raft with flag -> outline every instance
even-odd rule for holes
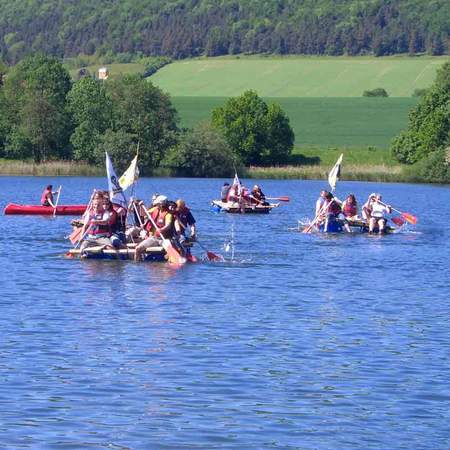
[[[214,200],[210,203],[214,212],[223,212],[235,214],[267,214],[273,209],[278,207],[281,202],[289,202],[290,200],[288,196],[276,197],[267,197],[262,193],[261,188],[257,185],[250,191],[242,184],[236,172],[232,185],[225,183],[221,193],[221,200]],[[279,203],[270,203],[266,200],[278,200]]]
[[[362,218],[358,214],[357,202],[354,194],[349,194],[346,200],[342,202],[333,194],[341,174],[341,166],[343,155],[342,153],[329,173],[328,178],[328,182],[331,188],[331,192],[322,190],[319,198],[316,203],[316,214],[313,220],[307,225],[298,227],[300,232],[307,233],[315,232],[324,233],[369,233],[386,234],[395,232],[397,229],[387,223],[389,219],[396,227],[401,227],[407,222],[413,224],[417,224],[417,217],[409,213],[403,212],[381,201],[381,194],[374,193],[369,195],[367,202],[362,206]],[[400,215],[396,217],[387,217],[394,211]]]
[[[221,211],[234,214],[267,214],[274,208],[278,207],[280,203],[274,203],[266,205],[248,204],[244,204],[237,202],[223,202],[219,200],[212,200],[211,204],[213,211],[217,212],[221,212]]]
[[[163,195],[156,195],[149,210],[144,206],[143,202],[132,198],[127,199],[125,191],[131,187],[135,187],[139,172],[137,166],[137,154],[130,166],[120,178],[117,177],[107,151],[106,154],[106,169],[108,184],[108,191],[98,190],[93,191],[86,211],[81,219],[72,221],[73,231],[68,237],[74,247],[67,252],[66,256],[71,258],[113,260],[164,261],[177,265],[182,265],[188,262],[197,262],[196,257],[191,254],[191,248],[197,241],[194,229],[195,219],[191,223],[191,237],[184,236],[184,230],[179,228],[180,212],[176,209],[169,210],[169,204],[173,208],[178,206],[178,202],[171,202]],[[199,247],[205,250],[207,259],[211,261],[222,261],[223,258],[205,249],[199,242]],[[184,203],[184,211],[189,210]]]

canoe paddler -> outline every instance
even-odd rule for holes
[[[390,214],[392,211],[391,205],[387,205],[382,202],[382,197],[380,194],[376,194],[374,199],[371,204],[371,215],[369,221],[369,233],[373,233],[376,226],[378,226],[379,234],[383,234],[384,232],[387,220],[385,217],[385,214]]]
[[[44,206],[50,206],[54,208],[56,207],[53,196],[59,192],[57,191],[52,191],[53,187],[52,185],[48,185],[44,190],[42,193],[41,198],[41,205]]]

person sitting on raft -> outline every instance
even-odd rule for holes
[[[118,248],[122,247],[125,242],[126,214],[126,210],[122,206],[117,204],[113,204],[110,200],[109,196],[105,196],[103,200],[104,213],[103,218],[109,226],[111,234],[110,239],[114,248]]]
[[[322,213],[321,212],[322,220],[318,223],[324,223],[324,231],[327,232],[329,224],[333,222],[337,221],[338,217],[342,212],[340,200],[336,199],[332,193],[328,192],[325,197],[325,202],[321,209]]]
[[[190,228],[190,240],[195,240],[196,236],[196,221],[190,209],[186,205],[184,199],[178,199],[176,202],[176,210],[175,214],[176,218],[175,223],[175,227],[177,234],[181,236],[181,241],[186,240],[186,237],[185,233],[188,228]]]
[[[230,189],[230,184],[227,182],[225,182],[222,187],[221,190],[221,195],[220,197],[222,202],[226,203],[228,200],[228,196]]]
[[[349,194],[342,204],[342,212],[346,219],[351,221],[357,219],[358,209],[358,207],[356,199],[354,194]]]
[[[264,206],[269,205],[267,204],[265,194],[262,192],[261,188],[257,185],[255,185],[249,195],[251,204],[256,205],[260,205]]]
[[[374,199],[371,204],[371,215],[369,221],[369,233],[372,234],[377,226],[380,234],[384,233],[387,220],[385,217],[385,214],[390,214],[392,211],[391,205],[387,205],[382,202],[382,198],[380,194],[376,194]]]
[[[92,209],[89,214],[86,237],[79,248],[83,257],[83,251],[89,247],[100,246],[114,248],[110,238],[112,234],[111,225],[114,215],[110,215],[109,213],[105,214],[104,203],[104,197],[97,193],[92,200]]]
[[[48,185],[44,190],[41,196],[41,205],[44,206],[50,206],[54,208],[56,207],[53,196],[59,192],[57,191],[52,191],[53,188],[52,185]]]
[[[175,228],[177,240],[181,247],[182,252],[186,255],[189,259],[192,258],[190,247],[182,245],[189,242],[195,241],[196,237],[196,221],[190,209],[186,205],[184,199],[179,199],[176,201],[175,220]],[[190,236],[188,237],[186,236],[186,232],[189,227],[190,229]]]
[[[156,228],[149,218],[144,225],[146,232],[146,238],[136,246],[134,261],[140,261],[147,248],[154,247],[158,247],[162,245],[162,236],[167,239],[171,239],[174,235],[174,216],[169,210],[169,203],[166,196],[160,195],[154,200],[154,206],[148,212],[156,226]]]
[[[367,200],[362,207],[362,218],[368,223],[371,216],[372,207],[372,203],[376,196],[376,195],[377,194],[374,193],[370,194]]]
[[[316,202],[315,209],[315,216],[317,217],[320,213],[323,206],[327,200],[326,201],[326,197],[328,193],[329,192],[325,190],[321,190],[320,193],[320,195]]]

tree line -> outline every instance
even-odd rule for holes
[[[203,55],[214,56],[233,54],[268,54],[351,55],[372,54],[378,56],[405,53],[413,54],[425,52],[434,55],[449,54],[450,4],[447,0],[374,0],[362,2],[358,0],[314,0],[254,0],[145,0],[138,2],[127,0],[117,2],[80,0],[76,2],[57,2],[46,0],[28,0],[25,5],[22,0],[0,0],[0,59],[13,65],[29,54],[39,52],[61,58],[74,57],[81,54],[102,56],[109,55],[164,56],[178,59]]]
[[[267,105],[254,91],[248,91],[238,98],[232,98],[214,111],[210,122],[199,125],[192,130],[179,129],[178,114],[171,102],[170,97],[140,75],[128,75],[116,79],[101,81],[87,75],[73,83],[66,68],[56,58],[40,55],[27,57],[11,69],[0,86],[0,157],[23,160],[31,159],[37,163],[52,160],[74,160],[103,166],[106,150],[119,170],[124,170],[138,149],[141,173],[149,175],[158,167],[166,167],[172,174],[191,176],[229,176],[237,166],[255,164],[260,165],[286,163],[293,148],[294,136],[289,120],[278,104]]]

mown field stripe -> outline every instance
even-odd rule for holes
[[[418,98],[263,98],[267,103],[274,102],[279,103],[288,116],[296,138],[296,146],[315,147],[347,147],[351,148],[372,146],[380,148],[387,148],[392,140],[407,124],[408,112],[417,102]],[[227,98],[221,97],[172,97],[173,102],[180,115],[181,126],[190,128],[201,121],[210,120],[213,109],[224,104]]]

